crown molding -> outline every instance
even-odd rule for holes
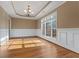
[[[16,15],[25,17],[29,17],[25,15],[22,15],[18,13],[17,12],[14,6],[13,1],[11,1],[12,7]],[[28,16],[31,17],[35,17],[44,9],[53,1],[48,1],[48,2],[38,13],[34,16]]]

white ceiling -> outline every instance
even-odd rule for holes
[[[0,1],[0,6],[4,7],[3,8],[8,14],[9,15],[12,17],[18,18],[31,19],[38,19],[53,11],[55,9],[64,3],[63,1],[50,1],[52,2],[48,1],[28,1],[30,2],[26,1],[12,1],[14,2],[10,1]],[[22,15],[26,14],[24,12],[25,7],[26,9],[27,7],[28,2],[30,5],[31,3],[31,8],[33,12],[34,17],[26,17],[17,15],[16,13],[17,11],[18,14]],[[14,5],[14,9],[13,7]],[[13,3],[13,4],[12,5],[12,3]],[[16,12],[15,12],[15,11],[16,11]]]

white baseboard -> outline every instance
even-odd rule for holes
[[[79,53],[79,28],[59,28],[61,29],[57,29],[57,36],[56,40],[50,37],[48,37],[44,35],[40,34],[41,32],[39,28],[38,32],[38,36],[47,40],[51,42],[59,45],[63,47],[68,49],[77,53]]]
[[[69,49],[75,52],[79,53],[79,46],[78,45],[79,45],[79,28],[60,28],[60,29],[57,29],[57,38],[55,39],[51,37],[44,36],[42,35],[41,29],[12,29],[12,31],[11,31],[11,37],[21,37],[21,36],[38,36],[41,37],[47,40],[57,44],[65,48]],[[75,41],[72,41],[72,39]],[[73,44],[74,44],[74,47],[73,47]],[[66,41],[68,41],[67,43]],[[73,43],[74,42],[74,43]]]

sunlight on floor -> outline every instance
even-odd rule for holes
[[[7,48],[10,50],[19,49],[25,48],[29,48],[33,47],[31,48],[36,47],[40,47],[41,48],[41,52],[45,52],[47,53],[42,53],[41,56],[47,57],[51,57],[53,53],[54,54],[56,54],[52,56],[55,57],[57,56],[57,52],[56,47],[53,46],[51,49],[51,46],[47,44],[47,45],[46,47],[46,43],[41,41],[42,40],[32,39],[27,39],[29,40],[25,39],[16,39],[18,40],[12,39],[14,40],[10,40],[11,45]],[[53,51],[52,49],[53,47]],[[12,43],[11,44],[11,42],[12,42]],[[44,50],[44,48],[45,48],[45,49]],[[52,51],[54,52],[51,52]]]
[[[44,46],[46,44],[42,43],[36,43],[38,44],[34,44],[24,45],[25,48],[32,47]]]
[[[11,42],[9,43],[11,45],[8,47],[8,49],[21,49],[22,48],[38,47],[38,46],[44,46],[46,44],[42,42],[41,40],[37,40],[37,39],[31,39],[31,40],[28,40],[27,39],[25,40],[25,39],[17,39],[16,41],[15,39],[10,40],[9,42]],[[11,43],[11,44],[10,43]]]
[[[43,40],[39,38],[22,38],[20,39],[12,39],[10,40],[5,44],[1,46],[0,47],[0,57],[45,57],[46,58],[51,57],[49,58],[54,57],[79,57],[79,55],[74,53],[59,46],[54,44],[51,44],[50,42]]]
[[[18,49],[22,48],[22,45],[12,45],[7,49]]]

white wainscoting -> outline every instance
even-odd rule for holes
[[[0,45],[6,45],[9,39],[9,36],[5,36],[1,38]]]
[[[57,29],[57,35],[56,39],[52,38],[53,37],[48,37],[44,35],[42,35],[41,30],[42,29],[38,29],[37,31],[38,33],[37,34],[38,36],[43,38],[49,41],[57,44],[63,47],[73,51],[79,53],[79,29],[77,28],[65,28],[61,29]]]
[[[57,43],[56,38],[54,38],[50,36],[50,37],[42,34],[42,30],[41,29],[37,29],[37,36],[38,36],[47,40],[53,42]]]
[[[42,36],[42,30],[41,29],[37,29],[37,36]]]
[[[11,29],[10,33],[10,37],[16,37],[29,36],[36,36],[37,34],[37,29]]]
[[[48,37],[44,35],[42,35],[41,29],[12,29],[10,35],[12,36],[10,37],[15,37],[28,36],[38,36],[43,38],[47,40],[57,44],[71,50],[75,52],[79,53],[79,29],[75,28],[64,28],[62,29],[57,29],[57,35],[56,39],[52,38],[53,37]]]
[[[2,45],[6,43],[7,43],[7,42],[9,39],[9,30],[7,29],[0,29],[0,45]]]
[[[77,28],[65,28],[63,29],[57,29],[57,40],[60,44],[62,46],[75,52],[79,53],[79,29]]]

